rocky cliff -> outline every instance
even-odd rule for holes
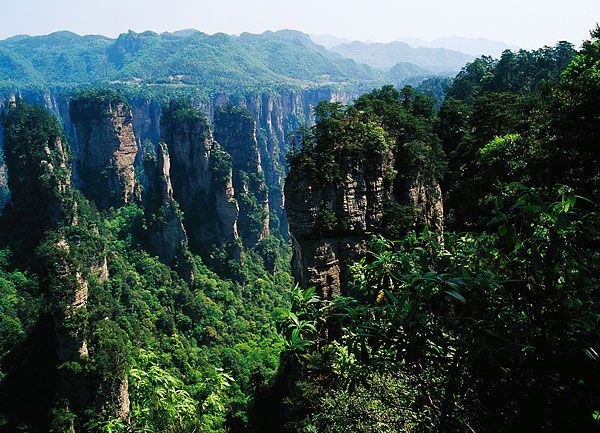
[[[298,283],[305,288],[315,286],[322,297],[329,299],[344,293],[350,288],[349,267],[365,255],[369,241],[373,235],[401,236],[410,230],[426,224],[440,233],[443,227],[443,207],[440,187],[435,177],[427,176],[401,155],[396,144],[382,127],[371,121],[368,116],[361,112],[348,115],[334,114],[322,121],[303,145],[303,149],[292,160],[291,169],[285,184],[286,207],[293,249],[293,272]]]
[[[228,155],[222,151],[213,138],[211,129],[206,118],[186,101],[174,100],[163,112],[161,119],[163,139],[167,145],[171,160],[171,178],[174,198],[180,205],[185,217],[185,223],[192,249],[202,254],[208,253],[213,244],[225,242],[233,244],[238,240],[237,223],[239,208],[234,196],[231,173],[231,161]]]
[[[287,212],[293,249],[293,271],[296,279],[303,288],[315,286],[321,295],[328,299],[340,295],[349,283],[348,267],[362,257],[366,251],[368,242],[372,234],[383,231],[384,208],[392,196],[393,192],[391,182],[386,181],[386,173],[393,164],[393,159],[391,153],[376,154],[367,156],[341,150],[334,155],[342,174],[339,179],[321,182],[301,169],[292,169],[286,180],[285,189]]]
[[[258,145],[256,123],[251,113],[245,109],[228,104],[221,107],[215,115],[215,137],[227,153],[231,156],[232,164],[232,177],[235,196],[239,204],[238,229],[243,242],[246,247],[253,247],[269,234],[269,212],[268,191],[261,163],[261,157]]]
[[[56,410],[71,412],[83,411],[93,404],[112,407],[115,415],[125,418],[130,414],[126,375],[114,376],[102,385],[126,391],[101,395],[94,390],[87,368],[90,356],[89,345],[88,294],[90,277],[99,284],[108,278],[107,260],[95,226],[82,222],[71,179],[71,156],[67,140],[57,119],[40,106],[29,106],[18,101],[8,113],[5,124],[5,155],[8,172],[8,184],[12,194],[11,200],[3,216],[4,237],[20,240],[10,247],[17,258],[39,276],[40,287],[45,296],[46,307],[53,324],[56,355],[45,355],[56,360],[59,380]]]
[[[79,187],[86,196],[95,203],[100,210],[124,205],[139,200],[139,191],[135,176],[134,163],[138,151],[138,147],[133,130],[131,109],[123,97],[115,91],[106,91],[81,92],[74,96],[70,103],[70,117],[73,123],[78,145],[77,163],[79,175]]]
[[[144,155],[144,172],[146,176],[146,181],[143,198],[144,207],[149,220],[148,235],[148,241],[150,252],[158,256],[162,262],[177,269],[182,277],[189,281],[193,279],[192,265],[187,252],[188,237],[183,224],[183,216],[178,204],[173,197],[173,190],[170,177],[171,170],[170,159],[166,143],[159,143],[158,148],[155,155],[151,154]]]
[[[314,122],[312,109],[321,101],[338,101],[347,103],[358,93],[338,92],[329,88],[317,88],[301,90],[282,87],[277,89],[261,92],[228,93],[224,92],[200,97],[189,97],[195,109],[203,113],[210,119],[214,119],[220,107],[230,103],[248,110],[256,122],[256,141],[258,146],[262,170],[268,190],[269,216],[270,230],[278,230],[287,237],[287,218],[284,208],[283,184],[286,173],[286,155],[289,150],[290,135],[301,125]],[[147,92],[147,96],[129,95],[129,90],[126,86],[122,90],[130,102],[133,129],[139,150],[145,142],[155,146],[160,141],[161,133],[165,128],[160,124],[164,98],[169,96],[169,89],[158,90],[154,93]],[[77,124],[71,117],[69,107],[70,92],[66,91],[33,91],[8,92],[0,96],[0,108],[16,96],[22,98],[27,102],[45,106],[60,117],[72,147],[74,160],[78,161],[85,156],[80,156],[81,149],[91,142],[86,138],[83,143],[79,143],[80,132],[84,137],[89,137],[83,124],[79,133],[74,129]],[[224,194],[217,194],[217,200],[222,213],[228,222],[223,224],[222,233],[232,233],[232,218],[234,211],[232,204],[233,191],[232,186],[225,185]],[[84,188],[86,179],[80,177],[80,164],[76,162],[73,166],[73,182],[76,187]],[[107,176],[113,170],[102,172]],[[172,163],[176,164],[172,153]],[[176,192],[176,200],[181,199]]]

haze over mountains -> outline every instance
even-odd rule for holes
[[[504,50],[518,50],[520,47],[484,38],[471,38],[455,36],[437,38],[430,41],[412,37],[405,37],[389,43],[378,43],[371,41],[355,41],[330,35],[325,34],[321,35],[311,35],[311,39],[316,43],[338,53],[375,67],[389,68],[399,61],[414,63],[421,67],[431,67],[431,63],[423,64],[424,59],[431,57],[437,57],[442,65],[446,66],[449,59],[450,65],[454,62],[461,63],[464,58],[458,54],[449,51],[455,51],[477,57],[486,55],[498,58]],[[442,49],[437,51],[431,51],[426,49]],[[399,43],[409,44],[409,48]]]
[[[517,50],[522,47],[507,44],[503,42],[482,38],[469,38],[454,36],[437,38],[430,41],[417,38],[402,38],[398,40],[404,42],[416,48],[420,47],[437,48],[444,48],[459,51],[476,56],[486,55],[499,58],[503,51],[508,50]]]
[[[350,43],[341,44],[333,47],[330,50],[345,57],[351,58],[361,63],[365,63],[375,68],[379,68],[388,69],[400,62],[408,62],[437,73],[446,73],[450,74],[459,70],[468,62],[474,60],[475,56],[462,53],[458,51],[450,50],[443,48],[414,48],[404,42],[378,43],[368,43],[355,41]]]

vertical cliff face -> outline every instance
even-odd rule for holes
[[[72,177],[75,186],[83,190],[101,209],[122,204],[138,198],[136,187],[131,185],[134,168],[129,162],[133,158],[134,143],[139,150],[141,144],[150,141],[155,144],[162,138],[168,145],[171,157],[174,194],[186,216],[185,223],[191,246],[196,252],[221,238],[236,242],[238,228],[260,226],[254,221],[238,222],[238,207],[245,205],[236,201],[232,180],[211,187],[211,174],[216,163],[214,156],[217,146],[212,138],[204,138],[206,131],[210,136],[210,127],[200,124],[180,122],[174,133],[166,132],[170,127],[161,123],[161,103],[159,97],[131,98],[131,115],[122,107],[120,122],[87,122],[88,108],[74,111],[72,117],[68,105],[68,94],[33,91],[20,94],[26,101],[43,105],[61,117],[72,146],[74,160]],[[283,187],[286,170],[286,156],[289,150],[290,135],[301,125],[314,122],[312,110],[321,100],[347,102],[357,95],[350,93],[337,93],[327,88],[298,91],[283,88],[265,92],[250,92],[240,95],[220,93],[193,102],[194,107],[213,120],[220,107],[229,103],[248,109],[255,121],[255,138],[249,138],[248,142],[257,144],[263,180],[268,189],[267,200],[263,202],[260,191],[257,200],[258,207],[248,203],[263,224],[267,219],[259,214],[268,208],[269,225],[242,236],[248,245],[252,245],[269,230],[278,231],[288,237],[288,225]],[[97,151],[98,146],[113,143],[111,148],[123,151],[102,153]],[[103,139],[109,137],[128,136],[130,115],[135,138]],[[209,224],[208,213],[217,214],[216,224]],[[237,194],[239,200],[252,199],[253,193],[239,196],[243,188]],[[85,169],[90,176],[81,176],[84,166],[94,170]],[[7,94],[0,98],[6,104],[11,95]],[[122,133],[116,133],[119,127],[118,123],[123,123]],[[118,115],[119,109],[113,103],[112,110]],[[99,192],[109,190],[115,191],[112,195]],[[242,212],[241,219],[245,219],[248,212]],[[101,116],[110,110],[100,110]],[[182,179],[189,176],[188,185]],[[197,143],[195,147],[190,145],[190,141]],[[100,161],[108,161],[106,167]]]
[[[86,369],[90,356],[88,336],[89,320],[87,315],[89,276],[95,275],[95,281],[104,281],[108,276],[106,259],[100,242],[96,242],[98,233],[86,223],[81,224],[71,180],[71,158],[68,144],[58,120],[41,107],[18,103],[9,111],[5,124],[5,155],[9,177],[9,186],[12,192],[11,201],[4,216],[4,224],[16,238],[27,240],[13,246],[16,256],[27,258],[21,262],[27,264],[38,274],[41,289],[46,294],[47,310],[52,316],[59,382],[58,409],[70,411],[83,411],[93,403],[104,404],[113,397],[95,393]],[[120,416],[127,417],[129,410],[128,394],[124,393],[116,402],[110,402]],[[109,385],[121,388],[126,378],[114,378]],[[82,239],[88,235],[90,243]]]
[[[135,135],[138,140],[138,145],[144,141],[149,140],[153,143],[158,143],[160,140],[160,121],[161,107],[159,101],[155,99],[136,98],[130,101],[132,111],[133,123],[133,127]]]
[[[287,218],[284,208],[283,184],[286,173],[286,156],[291,135],[301,124],[311,124],[314,120],[312,110],[321,101],[338,101],[346,104],[357,94],[353,93],[339,93],[327,88],[297,91],[283,88],[266,92],[250,92],[240,95],[234,95],[223,92],[201,100],[194,100],[194,107],[211,119],[215,119],[219,108],[229,103],[249,110],[256,123],[256,139],[261,160],[261,166],[268,189],[268,198],[270,214],[270,225],[272,229],[277,229],[287,237]],[[131,102],[133,112],[135,133],[139,141],[151,140],[156,144],[159,130],[164,129],[160,122],[160,103],[154,99],[134,98]]]
[[[9,112],[6,122],[5,156],[9,173],[9,186],[13,194],[8,215],[31,232],[31,245],[25,245],[25,249],[29,251],[51,234],[51,239],[47,243],[46,248],[55,254],[38,253],[41,257],[40,266],[53,301],[56,331],[58,359],[64,362],[80,360],[87,355],[87,343],[77,328],[71,334],[63,329],[75,312],[87,305],[87,282],[83,279],[81,274],[69,261],[69,247],[64,235],[64,228],[77,225],[76,208],[71,181],[70,158],[69,149],[58,121],[47,113],[43,108],[16,104]],[[64,290],[60,290],[60,300],[51,288],[65,284]],[[31,134],[32,138],[28,138],[26,134]]]
[[[426,224],[439,233],[443,230],[443,207],[440,187],[434,175],[426,170],[427,165],[408,158],[383,127],[372,121],[371,115],[361,111],[344,111],[335,106],[328,106],[321,110],[322,121],[316,126],[300,152],[293,159],[285,187],[286,206],[293,248],[293,270],[296,279],[303,288],[314,286],[323,297],[330,299],[346,292],[351,285],[349,267],[366,254],[369,240],[374,234],[397,237]]]
[[[123,97],[112,91],[81,92],[70,101],[70,116],[74,126],[79,149],[78,160],[80,187],[83,193],[101,209],[120,206],[139,200],[139,191],[134,172],[134,163],[138,151],[138,147],[133,131],[132,112]]]
[[[392,153],[366,155],[340,150],[334,155],[340,171],[339,178],[324,181],[300,168],[292,169],[286,180],[285,188],[287,212],[293,249],[293,260],[292,267],[296,279],[303,288],[316,287],[321,295],[328,299],[340,295],[349,285],[349,266],[365,254],[368,242],[373,233],[382,232],[385,207],[393,193],[392,185],[386,178],[386,174],[393,163]]]
[[[238,230],[245,246],[252,247],[269,234],[269,211],[268,192],[262,167],[256,134],[256,123],[251,114],[247,110],[228,104],[218,110],[215,117],[215,135],[217,140],[232,159],[233,185],[235,196],[240,206],[238,222]]]
[[[20,102],[15,102],[7,115],[4,125],[4,154],[8,172],[8,186],[12,193],[10,211],[17,219],[22,218],[32,224],[28,229],[30,234],[27,238],[34,244],[40,241],[45,231],[57,229],[65,225],[76,223],[76,207],[74,201],[71,181],[70,158],[69,148],[63,132],[57,119],[49,115],[41,106],[29,106]]]
[[[157,255],[162,262],[177,269],[182,277],[189,281],[193,279],[192,265],[188,257],[187,247],[188,239],[183,223],[183,217],[182,213],[173,197],[173,190],[170,177],[171,169],[168,149],[166,143],[159,143],[156,155],[144,155],[144,169],[147,179],[143,200],[144,206],[149,219],[149,237],[148,242],[151,253]]]
[[[209,124],[205,117],[187,102],[175,100],[164,111],[161,119],[163,140],[166,142],[171,159],[171,178],[174,198],[180,205],[185,215],[185,223],[192,248],[201,254],[209,252],[212,244],[223,242],[235,243],[238,237],[237,230],[238,206],[235,199],[231,176],[231,162],[213,139]]]

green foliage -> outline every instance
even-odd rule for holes
[[[0,252],[0,358],[18,343],[22,342],[27,333],[32,326],[41,308],[40,300],[36,297],[37,281],[26,273],[15,270],[11,271],[9,266],[10,250],[5,249]]]
[[[238,283],[220,278],[195,257],[194,283],[185,283],[176,273],[143,250],[144,241],[149,225],[143,207],[132,205],[99,213],[80,193],[60,186],[68,171],[58,173],[63,177],[45,179],[43,170],[38,177],[38,164],[48,158],[48,144],[52,163],[60,168],[62,162],[54,152],[52,137],[63,135],[60,126],[45,110],[19,104],[8,115],[5,130],[9,165],[31,176],[13,176],[18,194],[13,209],[20,209],[20,219],[10,212],[3,216],[0,239],[20,252],[13,257],[7,247],[0,255],[0,359],[3,370],[0,376],[0,411],[8,428],[21,424],[48,431],[50,418],[57,432],[72,428],[106,432],[127,431],[138,426],[149,431],[189,431],[196,426],[207,432],[221,431],[230,423],[244,424],[251,391],[275,374],[278,364],[278,355],[283,345],[273,325],[285,314],[288,302],[283,289],[292,285],[289,270],[290,254],[288,245],[280,240],[265,241],[259,253],[249,250],[238,267]],[[55,414],[27,415],[23,418],[3,403],[18,383],[13,378],[21,364],[11,359],[23,355],[25,360],[22,374],[29,374],[31,346],[39,343],[41,330],[33,330],[36,321],[49,320],[56,317],[56,323],[48,325],[43,337],[53,339],[56,332],[87,344],[88,354],[80,359],[59,364],[60,376],[93,388],[89,399],[57,407]],[[132,401],[131,424],[114,416],[121,382],[129,376],[131,381]],[[51,384],[57,372],[54,346],[50,345],[41,357]],[[31,192],[38,181],[37,197],[48,192],[48,208],[31,206],[31,198],[21,194]],[[74,308],[69,305],[85,281],[89,297],[82,307]],[[72,218],[57,225],[47,223],[55,216],[53,209],[73,212]],[[46,402],[54,401],[53,389],[43,389],[36,398]],[[189,115],[184,106],[173,104],[175,115]],[[151,361],[143,361],[142,353],[153,353]],[[29,223],[36,218],[41,221],[38,227]],[[4,358],[12,360],[4,370]],[[31,238],[26,251],[22,243]],[[248,182],[258,183],[260,179],[249,178]],[[41,230],[34,238],[32,228]],[[104,257],[108,272],[106,280]]]
[[[75,122],[83,123],[92,121],[92,119],[101,119],[110,116],[112,111],[116,111],[117,105],[121,104],[126,111],[130,111],[131,107],[123,95],[115,89],[95,89],[93,90],[79,90],[70,98],[69,107],[71,119]]]
[[[431,96],[416,92],[412,87],[408,86],[399,91],[390,86],[384,86],[358,98],[354,104],[355,109],[372,113],[381,118],[383,122],[383,128],[395,143],[398,154],[397,171],[408,177],[413,173],[420,173],[423,177],[441,178],[445,170],[445,156],[434,129],[434,103]]]
[[[545,157],[540,162],[539,166],[552,181],[559,182],[563,179],[581,192],[596,200],[600,200],[600,178],[595,168],[598,163],[598,154],[597,138],[600,133],[600,120],[598,116],[598,110],[600,83],[600,40],[597,27],[592,33],[592,39],[583,43],[582,49],[563,72],[561,82],[552,107],[551,128],[545,139],[550,142]]]
[[[572,44],[563,41],[558,43],[553,47],[546,47],[532,51],[521,50],[514,52],[508,50],[504,52],[499,60],[484,56],[470,63],[460,71],[448,90],[449,96],[471,103],[478,97],[488,93],[497,92],[505,92],[519,94],[530,94],[549,84],[558,82],[562,72],[573,58],[576,53]]]
[[[157,364],[158,359],[152,352],[140,351],[136,366],[132,367],[129,373],[131,380],[131,410],[132,422],[135,427],[144,430],[156,430],[164,432],[187,432],[202,428],[199,409],[200,405],[184,388],[183,382],[169,373]]]
[[[116,84],[131,87],[134,92],[143,92],[146,84],[159,85],[185,93],[186,87],[197,86],[207,90],[220,91],[224,88],[230,89],[272,86],[279,84],[286,84],[299,87],[307,83],[317,84],[382,81],[385,75],[367,66],[340,57],[313,43],[307,35],[289,31],[271,32],[255,35],[245,33],[237,37],[220,33],[212,35],[196,32],[185,35],[165,33],[159,35],[152,32],[137,33],[131,32],[119,35],[116,40],[100,36],[79,36],[69,32],[59,32],[43,36],[10,38],[0,42],[0,88],[63,87]]]
[[[168,144],[172,144],[173,138],[182,125],[192,126],[190,125],[200,124],[205,132],[208,133],[208,121],[204,115],[193,106],[189,99],[172,99],[167,106],[163,108],[161,115],[161,135],[167,140]]]
[[[448,97],[440,109],[438,130],[444,149],[449,156],[444,202],[449,211],[447,220],[450,227],[457,229],[483,228],[491,213],[490,201],[496,193],[496,185],[513,181],[526,182],[549,191],[558,183],[567,183],[594,199],[598,197],[594,191],[595,177],[589,178],[595,159],[592,142],[578,135],[586,130],[593,135],[594,121],[585,120],[585,125],[576,123],[585,117],[581,112],[576,114],[567,105],[568,85],[566,79],[583,55],[577,55],[572,45],[566,42],[560,42],[554,47],[546,47],[533,51],[504,52],[498,61],[483,57],[466,66],[453,81],[448,91]],[[578,94],[583,98],[597,94],[591,90],[594,84],[581,82],[582,86]],[[497,144],[497,149],[490,153],[483,149],[491,150]],[[594,109],[589,105],[588,117]],[[508,140],[496,137],[513,137]],[[572,84],[582,79],[580,75]]]
[[[8,179],[8,185],[15,197],[14,206],[24,206],[24,202],[34,195],[39,195],[39,206],[49,210],[57,202],[61,202],[61,197],[57,195],[58,184],[68,182],[68,177],[70,173],[64,165],[69,162],[69,150],[66,138],[57,118],[49,113],[42,106],[28,105],[19,100],[14,106],[9,109],[4,118],[4,155],[6,163],[9,168]],[[9,173],[12,166],[13,174]],[[61,148],[57,145],[59,141]],[[67,159],[63,161],[65,155]]]
[[[600,260],[595,244],[600,220],[597,212],[577,207],[580,201],[568,187],[561,187],[555,201],[547,202],[533,190],[515,183],[498,199],[492,232],[459,234],[446,233],[443,244],[428,230],[395,243],[376,237],[372,244],[372,258],[358,262],[352,269],[355,281],[353,294],[325,303],[305,303],[302,296],[297,297],[294,317],[288,319],[288,329],[304,329],[307,322],[338,331],[338,339],[325,345],[317,344],[320,332],[312,332],[293,344],[293,334],[288,347],[300,354],[310,349],[300,360],[304,377],[299,385],[306,394],[290,401],[290,405],[310,405],[309,417],[303,419],[304,428],[297,431],[460,431],[465,429],[479,431],[593,431],[592,413],[600,402],[596,364],[598,280]],[[366,417],[373,422],[361,424]],[[330,377],[324,382],[323,373]]]
[[[320,234],[324,235],[330,232],[335,231],[338,227],[338,221],[334,212],[329,209],[325,207],[319,209],[316,217],[315,228],[318,228]]]
[[[215,184],[224,187],[231,181],[232,173],[232,159],[230,155],[218,147],[213,148],[213,154],[212,179]]]
[[[309,129],[300,131],[288,157],[289,165],[318,182],[325,183],[339,180],[341,175],[341,169],[337,160],[340,152],[348,152],[360,159],[373,154],[382,156],[386,154],[390,146],[388,134],[382,126],[381,121],[375,114],[357,109],[352,106],[344,107],[338,102],[331,103],[322,101],[315,108],[316,125]]]

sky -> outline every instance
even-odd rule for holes
[[[261,33],[266,30],[295,29],[311,34],[330,34],[347,39],[386,42],[405,37],[413,37],[428,40],[446,36],[483,37],[526,48],[535,48],[565,40],[578,44],[589,36],[589,32],[600,19],[600,0],[325,0],[54,0],[0,0],[0,39],[19,34],[39,35],[61,30],[69,30],[79,34],[101,34],[114,37],[123,32],[152,30],[158,32],[192,28],[211,34],[218,32],[237,34],[244,32]]]

